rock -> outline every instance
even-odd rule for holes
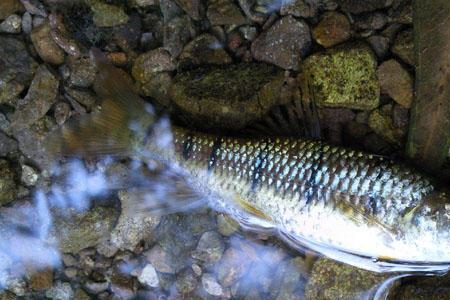
[[[0,82],[0,104],[5,103],[11,104],[18,96],[30,83],[35,71],[37,64],[30,56],[27,51],[24,43],[20,40],[13,37],[5,36],[0,36],[0,56]]]
[[[390,43],[389,39],[381,35],[373,35],[368,38],[368,42],[370,43],[372,49],[375,53],[379,59],[383,59],[386,55],[389,49]]]
[[[129,16],[125,12],[122,7],[114,5],[107,4],[100,0],[90,0],[90,6],[93,13],[93,20],[96,26],[101,27],[112,27],[125,24],[129,21]]]
[[[349,265],[344,265],[321,257],[314,265],[308,282],[305,287],[305,299],[359,299],[365,297],[370,289],[384,281],[388,276],[384,274],[379,274],[353,267]]]
[[[220,283],[225,287],[229,287],[239,279],[246,274],[252,262],[245,251],[238,250],[232,247],[226,250],[221,261],[220,262],[217,267],[217,275]]]
[[[111,291],[120,299],[131,299],[134,295],[136,291],[136,286],[134,281],[132,277],[128,274],[124,273],[122,268],[116,267],[113,271],[111,278]]]
[[[382,9],[391,5],[393,1],[394,0],[366,0],[362,1],[358,0],[337,0],[337,2],[340,6],[343,11],[355,14],[359,14],[360,13],[373,11],[378,9]]]
[[[71,86],[82,87],[90,87],[93,83],[96,77],[96,72],[97,70],[95,64],[88,58],[82,58],[78,59],[68,59],[68,66],[70,70],[70,75],[69,82]]]
[[[160,6],[161,12],[163,16],[164,22],[167,22],[174,18],[179,17],[183,14],[183,13],[182,9],[178,6],[175,0],[161,0],[160,2]]]
[[[377,62],[370,48],[362,44],[352,44],[343,45],[336,48],[330,49],[324,52],[311,55],[303,62],[302,69],[309,81],[314,94],[316,102],[320,106],[337,107],[342,107],[354,109],[364,109],[368,110],[377,107],[379,103],[379,86],[376,74],[376,68]]]
[[[389,299],[397,299],[401,300],[414,299],[420,300],[433,299],[450,300],[450,291],[448,287],[450,281],[448,275],[438,276],[418,276],[409,276],[403,281],[398,280],[396,285],[395,282],[389,289],[387,286],[388,296]]]
[[[6,156],[10,153],[15,152],[18,148],[18,142],[13,139],[7,136],[7,135],[0,131],[0,157],[2,157]]]
[[[406,108],[401,106],[402,105],[395,105],[394,109],[393,110],[393,122],[395,127],[405,127],[408,125],[409,121],[409,109]]]
[[[109,239],[112,245],[117,248],[123,250],[128,250],[133,251],[141,240],[147,239],[152,233],[155,227],[159,224],[160,220],[159,216],[152,215],[145,212],[141,213],[131,206],[137,201],[132,199],[143,195],[137,190],[130,190],[128,191],[121,191],[118,193],[122,210],[116,225],[112,231]]]
[[[386,14],[379,12],[374,12],[372,13],[368,13],[356,16],[354,16],[354,25],[353,25],[357,30],[361,32],[362,35],[373,32],[373,31],[382,29],[387,23],[388,22],[388,18]]]
[[[209,294],[215,296],[222,296],[223,294],[223,290],[219,283],[216,280],[212,274],[206,273],[202,276],[201,280],[203,289]]]
[[[50,29],[51,30],[48,20],[41,25],[33,29],[31,33],[31,39],[39,55],[43,61],[53,64],[58,65],[64,63],[65,55],[64,51],[56,44],[51,35]]]
[[[49,16],[49,20],[51,29],[51,35],[56,44],[68,54],[77,57],[81,56],[81,51],[77,41],[71,38],[71,34],[67,28],[65,24],[64,17],[61,13],[52,12]]]
[[[27,12],[28,12],[33,15],[36,15],[42,17],[47,17],[47,13],[44,5],[38,0],[21,0],[21,2],[25,8]]]
[[[158,272],[165,273],[174,274],[175,272],[174,268],[171,265],[171,263],[168,255],[165,250],[158,245],[156,245],[151,249],[147,252],[145,254],[147,258],[147,259],[154,267]]]
[[[117,219],[118,215],[115,209],[97,206],[84,213],[72,213],[69,218],[67,216],[55,216],[54,222],[54,226],[52,229],[52,239],[59,243],[59,247],[63,253],[76,253],[85,248],[95,246],[103,239],[108,237]]]
[[[65,102],[58,102],[54,107],[54,117],[58,125],[61,125],[66,122],[66,121],[70,116],[70,114],[71,110],[70,105]]]
[[[59,281],[53,286],[53,287],[47,290],[45,294],[47,298],[49,298],[55,300],[72,300],[74,296],[74,293],[72,288],[69,283],[63,283]]]
[[[32,29],[32,18],[30,13],[28,12],[26,12],[22,17],[22,22],[21,26],[24,33],[28,35],[31,33]]]
[[[98,294],[107,290],[109,286],[109,282],[105,281],[101,282],[97,282],[89,280],[84,285],[85,289],[89,292],[93,294]]]
[[[394,126],[392,118],[389,116],[380,112],[380,110],[374,110],[369,117],[368,124],[371,129],[380,136],[388,142],[392,144],[402,145],[404,141],[405,131],[401,129]]]
[[[30,285],[33,290],[42,290],[49,289],[52,287],[53,283],[53,278],[54,278],[53,274],[53,270],[49,269],[32,274],[32,275],[30,279]]]
[[[0,20],[3,20],[7,18],[11,15],[15,13],[23,12],[24,8],[20,1],[21,0],[3,0],[1,1],[0,2]]]
[[[278,268],[272,279],[272,282],[270,290],[270,298],[273,299],[283,300],[284,299],[297,299],[303,295],[297,295],[295,290],[300,286],[304,286],[306,282],[306,270],[305,263],[303,259],[299,257],[284,261],[283,261]]]
[[[217,217],[217,221],[218,229],[219,233],[225,236],[230,236],[234,233],[239,229],[239,225],[237,222],[227,215],[221,214],[220,213]]]
[[[407,108],[411,107],[411,105],[413,98],[413,78],[396,60],[392,59],[387,61],[386,61],[378,67],[377,74],[380,82],[381,92],[388,95],[398,103],[403,106]]]
[[[65,90],[68,96],[72,98],[79,103],[85,107],[87,111],[91,111],[94,107],[97,101],[94,95],[88,91],[86,90],[82,90],[71,88],[66,88]]]
[[[159,286],[159,280],[158,275],[155,269],[151,264],[147,264],[142,270],[139,276],[138,277],[139,282],[145,286],[155,288]]]
[[[408,29],[399,33],[396,38],[393,45],[391,50],[393,54],[394,54],[407,64],[414,66],[414,51],[413,34],[412,29]]]
[[[32,24],[34,29],[35,28],[40,27],[42,25],[47,21],[46,18],[39,16],[34,16],[33,19]]]
[[[219,261],[225,249],[224,243],[221,238],[221,237],[217,232],[213,231],[209,231],[204,233],[201,237],[197,246],[196,250],[192,253],[192,257],[203,261],[209,263]]]
[[[222,68],[202,67],[179,74],[174,78],[173,85],[169,92],[171,98],[176,106],[189,121],[201,127],[213,127],[238,129],[263,116],[275,105],[279,103],[279,97],[284,81],[283,74],[273,66],[253,63],[249,64],[226,65]]]
[[[285,1],[282,1],[281,11],[281,15],[292,15],[296,17],[309,18],[313,17],[317,14],[318,8],[318,1],[300,0],[287,0],[289,1],[283,0]]]
[[[75,268],[71,267],[64,269],[64,275],[71,280],[73,280],[77,277],[78,273],[78,270]]]
[[[20,16],[13,14],[8,17],[2,22],[0,24],[0,32],[10,33],[12,34],[16,34],[21,32],[22,21]]]
[[[22,170],[21,175],[21,179],[22,183],[26,186],[33,186],[37,183],[39,176],[38,172],[32,167],[24,164],[24,165],[21,166]]]
[[[183,50],[179,57],[180,64],[183,66],[186,65],[220,65],[227,64],[232,62],[232,60],[225,50],[224,50],[222,45],[217,38],[212,35],[206,33],[197,37],[186,45]]]
[[[27,94],[23,100],[23,104],[18,107],[11,119],[11,127],[16,130],[20,130],[32,125],[47,113],[55,101],[58,93],[59,83],[59,79],[51,72],[48,69],[45,65],[41,65],[38,69],[29,89]]]
[[[15,200],[17,192],[17,187],[15,181],[16,175],[12,167],[8,161],[0,158],[0,206],[8,203]]]
[[[207,16],[212,26],[219,25],[233,25],[237,26],[245,24],[246,20],[244,16],[240,10],[238,6],[237,6],[230,0],[213,0],[208,2]]]
[[[149,6],[152,6],[157,4],[157,1],[155,0],[133,0],[134,4],[139,7],[145,8]]]
[[[196,276],[192,270],[188,269],[186,269],[186,270],[178,274],[176,280],[175,285],[177,290],[179,294],[184,295],[186,295],[192,292],[197,288],[198,282]]]
[[[83,289],[79,288],[75,289],[74,300],[90,300],[91,298]]]
[[[193,19],[197,21],[199,21],[204,13],[204,8],[203,4],[201,0],[175,0],[180,7]]]
[[[177,17],[172,19],[164,25],[164,31],[163,42],[164,48],[168,50],[174,59],[179,56],[185,44],[190,40],[191,36],[191,24],[189,19],[186,15],[185,17]]]
[[[311,44],[311,40],[309,27],[305,22],[297,20],[291,16],[285,16],[272,25],[269,29],[260,34],[256,40],[252,44],[251,49],[253,57],[257,60],[274,64],[285,69],[292,69],[297,70],[300,57],[304,56],[309,52]]]
[[[132,74],[135,80],[144,85],[150,81],[154,77],[156,73],[167,71],[171,71],[175,70],[175,65],[169,52],[162,48],[159,48],[154,50],[149,51],[138,56],[134,62],[132,70]]]
[[[341,43],[349,39],[351,34],[350,33],[350,23],[345,15],[337,12],[328,12],[323,15],[321,20],[317,26],[313,30],[313,36],[317,43],[327,48],[328,48]]]

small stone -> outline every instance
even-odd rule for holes
[[[380,82],[381,92],[388,95],[398,103],[406,108],[410,108],[413,98],[413,78],[396,60],[392,59],[387,61],[386,61],[378,67],[377,74]]]
[[[54,116],[57,124],[60,125],[61,125],[66,122],[66,121],[70,116],[70,114],[71,110],[70,105],[65,102],[58,102],[54,107]]]
[[[90,92],[86,90],[82,90],[71,88],[66,88],[65,90],[68,96],[72,98],[79,103],[85,107],[87,111],[91,111],[94,107],[96,105],[96,101],[97,101],[94,95]]]
[[[14,152],[18,149],[18,145],[17,141],[11,138],[5,134],[1,131],[0,132],[0,157],[2,157],[6,156],[10,153]]]
[[[44,24],[47,20],[46,18],[39,16],[34,16],[33,18],[32,25],[33,23],[33,28],[35,28],[39,27]]]
[[[192,267],[193,272],[198,276],[201,276],[203,272],[201,268],[198,264],[192,264],[191,269]]]
[[[7,18],[11,15],[15,13],[21,12],[25,11],[23,6],[20,2],[20,0],[3,0],[1,1],[0,2],[0,20],[3,20]]]
[[[223,48],[223,45],[219,42],[217,38],[212,35],[208,34],[202,34],[187,44],[183,50],[179,57],[180,64],[185,65],[203,65],[207,64],[220,65],[227,64],[232,62],[231,58]]]
[[[45,18],[47,15],[46,10],[43,4],[38,0],[20,0],[24,7],[25,7],[26,11],[33,15],[37,15]]]
[[[181,52],[184,46],[191,38],[191,31],[192,27],[190,19],[186,16],[182,17],[177,17],[172,19],[164,25],[164,29],[163,44],[165,49],[169,51],[173,58],[176,58]]]
[[[119,250],[116,246],[112,245],[110,241],[106,240],[104,241],[102,241],[97,247],[97,252],[102,255],[109,258],[114,256],[118,251]]]
[[[201,237],[197,246],[196,250],[192,253],[192,257],[209,263],[218,261],[221,258],[225,248],[224,242],[222,241],[221,237],[217,232],[213,231],[209,231],[204,233]]]
[[[272,283],[270,290],[270,298],[279,300],[286,299],[295,299],[298,297],[295,290],[299,285],[302,286],[306,283],[306,278],[305,263],[303,258],[297,257],[292,259],[284,261],[279,265],[277,270],[275,274],[273,274]]]
[[[21,26],[24,33],[26,34],[30,34],[32,30],[32,18],[30,13],[28,12],[26,12],[22,17],[22,22]]]
[[[311,44],[311,39],[309,27],[305,22],[297,20],[291,16],[285,16],[272,25],[268,30],[263,32],[252,44],[251,48],[253,56],[257,60],[274,64],[285,69],[292,69],[297,70],[300,57],[304,56],[309,52]]]
[[[24,104],[18,107],[11,119],[11,126],[16,130],[20,130],[30,126],[44,116],[55,102],[59,86],[59,79],[51,72],[48,69],[45,65],[41,65],[38,69],[26,96],[23,101]]]
[[[407,29],[399,33],[396,38],[394,42],[394,44],[391,50],[393,54],[394,54],[406,63],[412,66],[414,66],[414,50],[413,33],[411,29]]]
[[[54,286],[47,290],[45,294],[47,298],[49,298],[55,300],[72,300],[74,296],[74,292],[70,284],[68,283],[63,283],[59,281],[54,285]]]
[[[169,256],[164,249],[162,249],[158,244],[151,249],[147,252],[145,254],[147,258],[147,259],[154,267],[158,272],[165,273],[174,274],[175,272],[174,268],[171,266],[171,262],[169,260]]]
[[[159,48],[142,54],[138,56],[134,62],[132,70],[132,74],[135,80],[144,85],[155,76],[155,73],[166,71],[172,71],[175,69],[175,65],[169,52],[162,48]]]
[[[122,7],[114,5],[110,5],[103,2],[99,0],[91,0],[90,3],[91,9],[93,13],[93,20],[96,26],[101,27],[112,27],[125,24],[128,22],[129,18]]]
[[[152,264],[147,264],[142,270],[139,276],[138,277],[139,282],[145,286],[155,288],[159,286],[159,280],[158,275],[155,269]]]
[[[91,298],[83,289],[79,288],[75,289],[74,300],[90,300]]]
[[[328,48],[341,43],[349,39],[350,37],[350,23],[347,17],[341,13],[335,12],[328,12],[323,15],[321,20],[317,26],[313,30],[313,36],[317,43],[327,48]]]
[[[311,87],[313,90],[318,105],[330,107],[342,107],[354,109],[362,109],[369,110],[378,106],[379,102],[379,85],[376,74],[376,70],[377,62],[372,51],[369,47],[362,44],[355,44],[351,43],[334,48],[321,53],[316,53],[308,57],[302,65],[306,78],[309,78]]]
[[[23,165],[21,166],[22,168],[21,179],[22,183],[29,187],[29,186],[33,186],[37,183],[39,176],[38,172],[32,167],[27,165]]]
[[[369,118],[368,123],[369,127],[376,133],[388,142],[392,144],[398,145],[402,145],[405,134],[405,131],[401,129],[395,128],[392,118],[382,113],[378,110],[374,110],[371,114]]]
[[[405,108],[400,105],[395,105],[394,107],[393,114],[393,118],[394,126],[397,127],[405,127],[408,125],[409,121],[409,109]]]
[[[31,33],[31,39],[33,44],[42,60],[49,63],[57,65],[64,63],[65,55],[64,51],[56,44],[51,35],[51,29],[48,20],[41,25],[33,29]]]
[[[201,0],[175,0],[180,7],[193,19],[199,21],[204,13],[204,9],[203,4]]]
[[[76,266],[78,262],[75,258],[75,257],[69,254],[63,254],[62,257],[63,262],[66,267]]]
[[[217,268],[217,273],[219,281],[224,287],[229,287],[234,283],[246,273],[252,262],[251,260],[244,251],[237,250],[236,248],[228,248],[225,252],[221,261]]]
[[[64,275],[68,278],[72,280],[76,278],[78,274],[78,270],[75,268],[71,267],[64,269]]]
[[[230,0],[212,0],[208,2],[207,16],[212,26],[219,25],[233,25],[237,26],[245,24],[246,20],[244,16],[240,10],[238,6],[237,6]]]
[[[357,0],[337,0],[338,5],[339,4],[341,8],[344,12],[348,12],[356,14],[373,11],[378,9],[382,9],[391,5],[393,1],[394,0],[363,0],[365,1]]]
[[[94,63],[88,58],[82,58],[78,59],[69,59],[68,65],[70,70],[70,77],[69,82],[71,86],[82,87],[90,87],[93,83],[96,77],[96,67]]]
[[[7,18],[1,23],[0,24],[0,32],[2,32],[14,34],[19,33],[21,32],[22,22],[21,17],[17,15],[13,14],[14,15],[11,15]]]
[[[175,283],[176,288],[178,292],[182,295],[186,295],[192,292],[197,288],[198,282],[198,281],[195,275],[192,270],[188,269],[186,269],[186,270],[177,275],[177,277]]]
[[[281,11],[281,15],[292,15],[296,17],[309,18],[313,17],[317,14],[318,8],[318,1],[300,0],[283,0],[282,2]]]
[[[126,275],[123,271],[118,268],[116,270],[115,268],[111,277],[111,290],[115,295],[115,296],[120,298],[121,299],[130,299],[134,296],[136,291],[136,287],[135,282],[134,282],[132,277],[127,274]]]
[[[68,54],[77,57],[81,56],[81,52],[77,42],[71,36],[70,32],[67,28],[64,21],[64,16],[60,13],[53,12],[49,15],[49,19],[51,30],[51,35],[56,44]]]
[[[223,294],[223,290],[221,286],[216,280],[212,274],[206,273],[204,273],[201,279],[202,285],[205,291],[209,294],[215,296],[222,296]]]
[[[32,275],[30,279],[30,285],[33,290],[42,290],[49,289],[52,287],[53,283],[53,277],[54,279],[53,271],[50,269],[42,271],[33,274]]]
[[[257,31],[256,27],[252,26],[241,26],[239,29],[239,30],[242,34],[245,39],[249,41],[253,41],[256,37],[257,35]]]
[[[369,42],[373,50],[379,59],[383,59],[386,55],[389,49],[390,43],[389,39],[381,35],[373,35],[368,38],[368,42]]]
[[[218,229],[219,233],[225,236],[230,236],[234,233],[239,229],[239,224],[234,220],[227,215],[219,214],[217,218]]]
[[[101,282],[87,281],[84,285],[84,286],[88,292],[95,294],[98,294],[107,290],[109,286],[109,284],[107,281],[103,282]]]
[[[0,206],[8,203],[15,200],[17,192],[17,187],[15,181],[15,173],[12,167],[8,161],[0,158]]]

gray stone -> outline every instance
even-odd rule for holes
[[[125,24],[129,21],[129,16],[125,12],[123,8],[119,6],[106,4],[102,1],[98,0],[89,0],[90,4],[93,15],[93,20],[96,26],[101,27],[112,27]]]
[[[49,63],[57,65],[64,63],[65,55],[64,51],[59,47],[53,39],[51,35],[51,28],[49,22],[45,21],[43,24],[33,29],[31,33],[31,39],[33,44],[42,60]]]
[[[30,13],[28,12],[26,12],[22,17],[22,22],[21,26],[24,33],[29,34],[31,33],[32,29],[32,18]]]
[[[394,59],[386,61],[378,67],[377,73],[381,88],[381,92],[388,95],[398,103],[403,106],[407,108],[411,107],[411,105],[413,98],[413,77]]]
[[[74,292],[70,284],[65,282],[65,283],[58,281],[54,286],[45,292],[46,297],[55,300],[72,300],[74,296]]]
[[[176,0],[177,4],[193,19],[197,21],[201,19],[203,14],[204,14],[204,6],[203,1],[199,0]]]
[[[292,69],[297,70],[299,60],[309,52],[311,44],[311,39],[309,27],[305,22],[297,20],[291,16],[287,16],[282,18],[272,25],[268,30],[263,32],[251,45],[252,54],[256,60],[258,60],[274,64],[285,69]]]
[[[208,64],[219,65],[227,64],[232,62],[231,58],[223,48],[223,46],[215,36],[206,33],[197,37],[186,45],[183,50],[179,57],[180,65],[206,65]]]
[[[5,156],[12,152],[16,151],[18,149],[18,145],[17,141],[16,141],[0,131],[0,157],[3,156]]]
[[[59,79],[51,72],[48,69],[45,65],[41,65],[38,69],[26,96],[23,101],[23,104],[18,107],[11,119],[11,127],[17,130],[23,129],[33,124],[45,115],[51,107],[55,101],[58,93],[59,83]]]
[[[334,48],[321,53],[317,53],[308,57],[302,65],[302,69],[305,74],[306,78],[309,78],[311,87],[313,90],[318,105],[332,107],[342,107],[354,109],[364,109],[369,110],[378,106],[380,90],[377,78],[376,71],[377,62],[370,48],[362,44],[355,44],[351,43]]]
[[[383,59],[386,55],[389,49],[390,43],[389,39],[381,35],[373,35],[368,38],[368,42],[369,42],[373,50],[379,59]]]
[[[155,288],[159,286],[159,278],[155,268],[151,264],[147,264],[142,270],[138,277],[139,282],[145,286]]]
[[[413,33],[411,29],[407,29],[399,33],[396,38],[394,42],[394,44],[391,50],[393,54],[397,56],[403,61],[408,64],[412,66],[414,66],[414,52]]]
[[[217,281],[212,274],[206,273],[202,276],[201,280],[203,289],[209,294],[215,296],[222,296],[223,294],[223,290],[221,286]]]
[[[66,88],[65,90],[68,96],[72,98],[77,102],[81,104],[87,111],[91,111],[94,107],[97,101],[93,93],[90,92],[86,90],[82,90],[71,88]]]
[[[191,32],[191,23],[188,17],[184,16],[185,17],[176,17],[172,19],[164,25],[164,31],[163,42],[164,48],[168,50],[174,59],[179,56],[184,46],[190,39],[192,35]]]
[[[314,17],[317,13],[318,9],[318,1],[312,0],[314,1],[308,0],[282,0],[281,13],[283,15],[292,15],[297,17],[308,18]]]
[[[70,105],[65,102],[58,102],[54,107],[54,117],[58,125],[61,125],[66,122],[66,121],[70,116],[71,110]]]
[[[93,83],[95,79],[96,75],[96,67],[94,63],[88,58],[81,58],[79,59],[70,59],[68,64],[70,71],[70,77],[69,82],[72,86],[81,87],[90,87]]]
[[[207,16],[212,26],[219,25],[233,25],[237,26],[245,24],[246,20],[244,16],[240,10],[238,6],[237,6],[230,0],[213,0],[209,1],[207,11]]]
[[[25,183],[25,186],[33,186],[37,183],[39,176],[38,172],[32,167],[28,165],[23,164],[21,167],[21,180],[24,185]]]
[[[303,259],[299,257],[282,262],[279,266],[272,278],[272,284],[270,290],[270,297],[273,299],[283,300],[284,299],[296,299],[302,295],[296,294],[296,290],[298,286],[304,285],[306,281],[306,271],[305,264]]]
[[[17,191],[17,187],[15,181],[16,175],[10,163],[6,160],[0,158],[0,206],[7,203],[12,202],[16,197]]]
[[[209,263],[219,261],[225,249],[224,241],[223,243],[221,237],[217,232],[213,231],[209,231],[204,233],[201,237],[197,246],[196,250],[192,253],[192,257]]]
[[[176,270],[172,267],[169,255],[165,250],[158,245],[157,245],[145,253],[147,259],[154,267],[158,272],[165,273],[174,274]]]
[[[88,292],[95,294],[98,294],[108,289],[109,285],[110,284],[106,281],[100,282],[96,282],[89,280],[84,285],[84,286]]]
[[[21,2],[25,8],[27,12],[28,12],[33,15],[37,15],[43,17],[47,17],[47,13],[45,8],[43,4],[38,0],[21,0]]]
[[[12,15],[11,15],[2,22],[0,24],[0,32],[10,33],[12,34],[16,34],[21,32],[22,21],[20,16],[14,14]]]

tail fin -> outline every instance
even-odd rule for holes
[[[125,77],[121,70],[111,65],[103,53],[96,49],[92,49],[91,54],[99,71],[94,85],[94,89],[99,97],[103,100],[100,110],[75,120],[71,120],[61,128],[51,134],[46,141],[46,146],[50,153],[68,156],[88,156],[93,157],[107,155],[124,155],[130,153],[135,145],[144,140],[148,127],[155,122],[155,115],[150,105],[145,103],[133,90],[131,80]]]

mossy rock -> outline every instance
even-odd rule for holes
[[[309,56],[302,65],[302,70],[307,78],[314,93],[316,103],[320,106],[331,107],[344,107],[354,109],[359,109],[368,110],[376,108],[379,104],[380,89],[376,73],[377,67],[377,61],[372,51],[367,45],[360,43],[351,43],[319,53]]]
[[[281,70],[273,66],[257,63],[248,63],[246,64],[235,64],[218,67],[202,67],[179,74],[175,78],[171,89],[169,93],[171,98],[180,112],[196,125],[205,128],[221,128],[238,129],[263,116],[275,105],[279,102],[281,91],[284,81],[284,77]]]
[[[16,199],[17,191],[17,187],[15,181],[16,174],[12,168],[11,164],[6,160],[1,159],[0,162],[0,206],[8,203]]]

